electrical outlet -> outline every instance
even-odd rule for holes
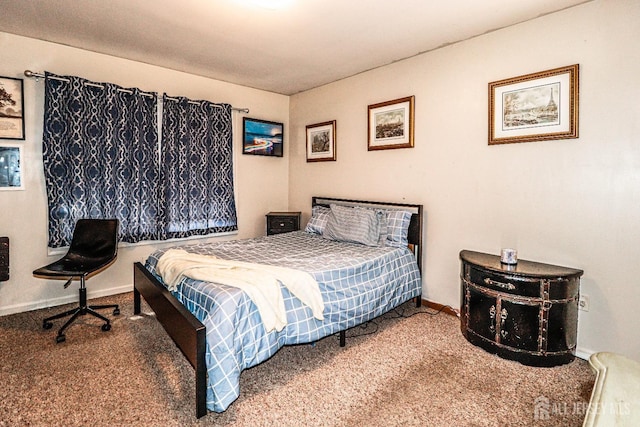
[[[590,307],[590,301],[589,296],[584,294],[580,294],[578,305],[579,310],[585,311],[588,312]]]

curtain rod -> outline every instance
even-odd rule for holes
[[[24,75],[29,78],[35,78],[37,81],[41,78],[46,78],[45,74],[34,72],[30,70],[25,70]],[[235,111],[247,114],[249,113],[249,108],[238,108],[232,107],[232,110]],[[89,86],[103,88],[101,85],[92,83],[85,83]],[[62,81],[69,82],[69,80],[64,78],[56,77],[51,77],[51,78]],[[126,89],[117,89],[123,92],[131,94],[132,92]],[[153,95],[142,92],[141,94],[144,96],[151,96]],[[168,99],[173,100],[177,100],[177,98],[167,97]],[[190,101],[190,103],[199,104],[196,102]]]

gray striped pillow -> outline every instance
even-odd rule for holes
[[[331,212],[327,224],[323,233],[323,237],[332,240],[364,244],[370,246],[379,246],[385,244],[387,231],[386,216],[384,210],[363,208],[357,207],[350,207],[330,204]]]

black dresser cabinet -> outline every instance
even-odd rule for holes
[[[571,362],[575,356],[577,332],[579,289],[581,270],[522,260],[515,265],[501,264],[499,256],[464,250],[460,253],[461,265],[461,331],[469,342],[501,357],[532,366],[555,366]]]
[[[267,235],[271,235],[299,230],[300,228],[301,212],[269,212],[266,216]]]

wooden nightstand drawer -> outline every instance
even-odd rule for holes
[[[271,212],[266,215],[267,231],[267,235],[271,235],[300,230],[300,224],[301,212]]]
[[[507,273],[497,273],[481,268],[470,266],[468,269],[468,280],[472,283],[480,287],[504,293],[528,297],[541,297],[541,279],[537,278],[532,278],[521,276],[510,275]]]

